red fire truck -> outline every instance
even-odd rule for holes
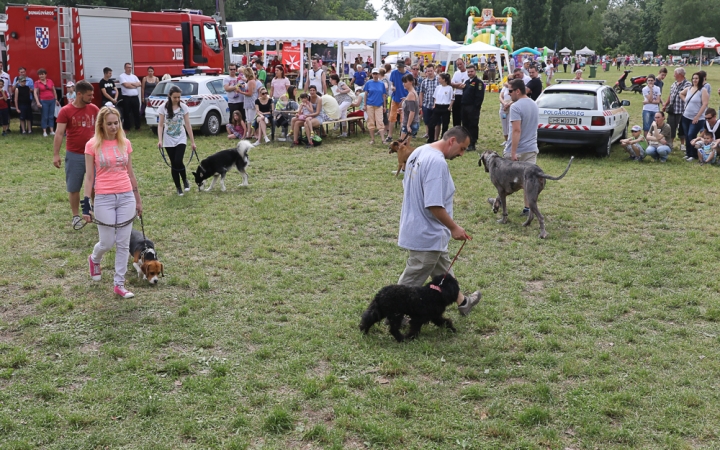
[[[97,84],[103,77],[103,67],[111,67],[116,75],[120,75],[126,62],[133,63],[135,75],[141,78],[147,74],[147,67],[153,66],[158,77],[165,75],[180,76],[183,69],[202,67],[222,70],[224,64],[223,40],[216,21],[210,17],[186,11],[140,12],[104,7],[60,7],[37,5],[8,5],[0,21],[5,20],[6,69],[14,78],[20,67],[25,67],[30,78],[37,79],[37,69],[47,69],[48,77],[59,86],[65,86],[68,81],[84,80]]]

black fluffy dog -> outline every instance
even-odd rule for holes
[[[443,326],[454,332],[456,331],[451,320],[442,316],[447,307],[457,301],[460,289],[456,279],[447,274],[443,282],[443,274],[433,278],[431,282],[424,286],[418,287],[399,285],[390,285],[382,288],[376,295],[362,316],[360,326],[360,330],[367,334],[373,325],[387,317],[390,325],[389,331],[399,343],[407,339],[413,339],[418,336],[423,325],[430,321],[439,327]],[[400,331],[404,315],[410,316],[410,329],[405,336]]]

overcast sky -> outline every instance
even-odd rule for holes
[[[370,0],[370,1],[372,5],[376,10],[378,14],[378,20],[384,20],[384,14],[382,10],[382,6],[383,0]]]

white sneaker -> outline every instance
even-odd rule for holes
[[[504,141],[499,145],[504,148],[506,146],[507,142],[508,141]]]
[[[277,137],[276,140],[282,142],[286,142],[287,139],[284,137]]]
[[[54,130],[53,132],[52,130],[50,133],[51,136],[54,136],[55,134]]]
[[[684,152],[686,151],[686,146],[683,144],[680,145],[680,150]]]
[[[270,143],[271,142],[269,138],[270,137],[265,136],[264,140],[266,143]]]
[[[348,134],[347,133],[343,133],[339,135],[339,137],[346,138],[348,137]]]
[[[43,131],[43,137],[48,137],[48,135],[46,131]]]
[[[256,147],[260,145],[261,141],[259,140],[258,139],[255,143],[251,144],[254,147]]]

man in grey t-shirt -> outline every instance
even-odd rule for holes
[[[536,103],[526,95],[526,87],[524,82],[519,79],[515,79],[510,82],[509,90],[513,103],[510,108],[510,121],[512,128],[511,136],[507,141],[503,156],[514,161],[521,161],[536,164],[538,152],[537,138],[538,120],[539,111]],[[526,202],[523,214],[527,214],[530,211]]]
[[[470,143],[470,135],[464,127],[453,127],[444,134],[442,140],[417,148],[408,158],[403,182],[404,192],[400,222],[398,245],[410,252],[405,269],[397,284],[413,286],[422,286],[428,278],[447,273],[454,275],[450,268],[451,262],[448,256],[448,244],[451,237],[456,240],[467,240],[472,239],[453,219],[453,199],[455,188],[446,160],[450,160],[463,155]],[[468,297],[460,293],[457,300],[459,312],[466,316],[478,302],[481,296],[480,291],[476,291]]]

